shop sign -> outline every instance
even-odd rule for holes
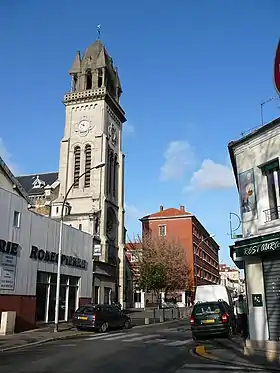
[[[45,250],[39,248],[33,245],[32,246],[30,254],[30,259],[47,262],[48,263],[58,263],[58,253]],[[87,269],[87,261],[80,258],[66,255],[63,254],[61,257],[61,265],[83,269]]]
[[[14,290],[15,282],[16,271],[17,257],[19,246],[19,244],[10,241],[6,241],[0,238],[0,289],[5,290]]]
[[[270,241],[257,243],[253,245],[250,245],[244,248],[242,247],[236,249],[236,256],[238,257],[251,256],[269,252],[280,251],[280,239],[275,239],[277,240],[272,240]]]
[[[101,256],[102,252],[101,254],[101,244],[94,244],[93,251],[93,256]]]
[[[263,303],[262,294],[252,294],[252,299],[253,307],[263,307]]]

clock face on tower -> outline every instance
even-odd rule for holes
[[[90,126],[89,122],[86,120],[81,120],[79,123],[79,131],[81,132],[85,132],[89,130],[89,126]]]
[[[90,122],[87,118],[84,117],[84,118],[79,121],[76,125],[76,129],[75,131],[79,133],[80,136],[87,136],[90,131],[92,130],[92,126]]]

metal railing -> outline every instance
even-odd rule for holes
[[[267,209],[263,211],[265,215],[265,223],[275,220],[279,219],[280,215],[280,206],[278,206],[273,208]]]

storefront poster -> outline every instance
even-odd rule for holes
[[[239,174],[239,183],[240,201],[242,220],[250,220],[256,216],[257,212],[257,203],[255,189],[255,184],[254,173],[253,169],[251,169],[246,171]]]
[[[0,253],[0,290],[14,290],[15,285],[16,269],[17,258],[16,256],[4,253]]]

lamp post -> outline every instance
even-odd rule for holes
[[[63,200],[61,211],[60,221],[59,240],[58,255],[57,276],[56,292],[55,311],[55,319],[54,332],[58,332],[59,313],[59,309],[60,287],[60,281],[61,267],[62,247],[63,231],[64,209],[65,205],[70,192],[73,188],[76,183],[84,176],[88,173],[92,171],[93,169],[97,169],[105,166],[105,162],[100,162],[102,163],[97,164],[84,172],[85,173],[80,174],[78,179],[74,181],[67,191]]]
[[[212,234],[208,236],[207,237],[202,239],[197,247],[197,251],[196,249],[197,253],[203,243],[209,239],[212,238],[216,237],[215,236],[215,234]],[[197,256],[195,252],[194,253],[194,257],[195,261],[194,259],[195,276],[195,290],[197,286],[197,275],[196,260],[196,256]]]

